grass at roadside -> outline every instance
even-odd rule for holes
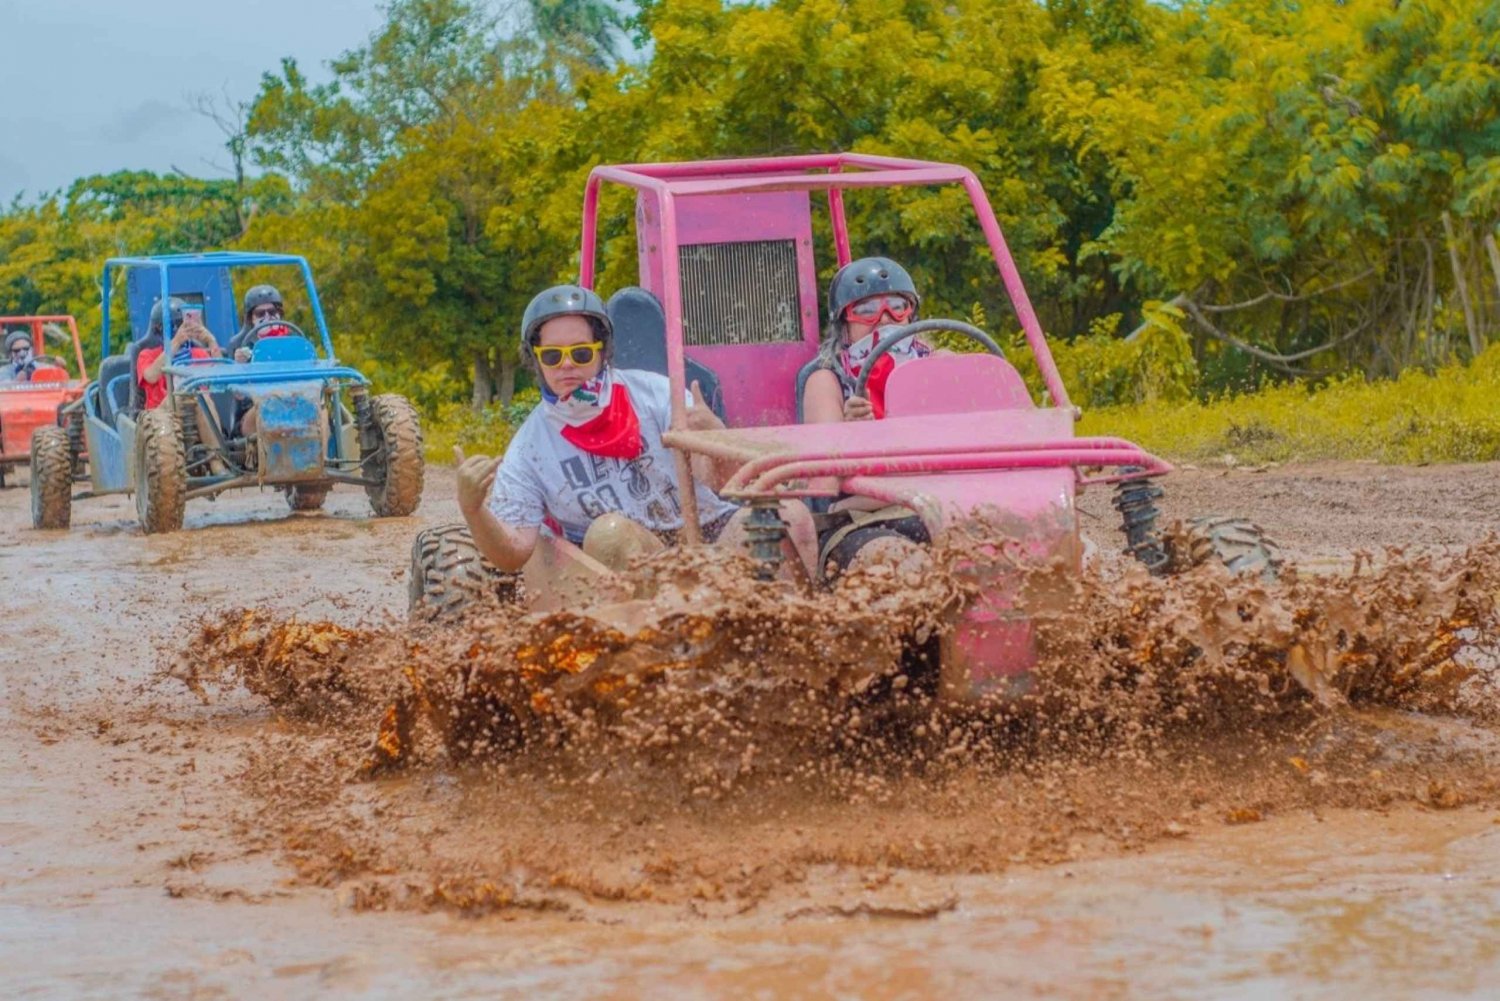
[[[1500,460],[1500,345],[1493,346],[1471,365],[1451,365],[1430,374],[1412,369],[1395,380],[1369,383],[1354,375],[1313,390],[1297,383],[1208,402],[1154,402],[1098,408],[1087,412],[1077,431],[1081,435],[1114,435],[1128,438],[1167,458],[1194,461],[1232,456],[1239,463],[1356,459],[1370,459],[1387,463],[1463,462]],[[506,408],[492,407],[480,413],[455,403],[426,422],[427,457],[434,463],[452,463],[452,445],[459,444],[468,453],[501,454],[517,426],[536,402],[534,389]]]
[[[1301,385],[1278,386],[1252,394],[1201,403],[1150,403],[1102,408],[1086,413],[1078,434],[1122,436],[1168,458],[1195,460],[1231,456],[1238,462],[1367,459],[1388,463],[1464,462],[1500,460],[1500,345],[1495,345],[1470,365],[1451,365],[1430,374],[1412,369],[1396,380],[1369,383],[1354,375],[1312,391]]]

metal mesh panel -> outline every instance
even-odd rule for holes
[[[692,346],[794,342],[803,339],[795,241],[790,239],[745,242],[684,245],[679,250],[683,298],[684,343]]]

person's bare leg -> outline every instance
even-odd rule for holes
[[[211,472],[215,475],[221,475],[227,472],[227,468],[218,453],[217,443],[220,439],[216,432],[216,427],[203,406],[198,406],[195,410],[195,417],[199,436],[199,440],[208,451],[209,456],[208,461]]]
[[[609,513],[594,519],[587,530],[581,547],[586,554],[613,570],[622,570],[637,556],[662,551],[666,547],[660,538],[640,524],[621,514]]]

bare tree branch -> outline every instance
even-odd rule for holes
[[[1225,332],[1212,323],[1198,304],[1184,297],[1180,297],[1183,301],[1179,303],[1207,334],[1219,340],[1266,362],[1290,374],[1307,374],[1306,370],[1292,369],[1293,364],[1346,343],[1369,327],[1371,321],[1367,319],[1343,334],[1319,346],[1288,354],[1269,351],[1248,343]]]
[[[1237,303],[1221,305],[1202,304],[1198,307],[1206,313],[1216,313],[1231,312],[1246,309],[1271,300],[1290,302],[1302,301],[1322,295],[1361,281],[1373,274],[1375,270],[1372,266],[1359,274],[1322,288],[1299,294],[1289,294],[1268,290],[1263,294],[1252,299]]]

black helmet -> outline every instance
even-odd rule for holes
[[[148,327],[148,335],[162,333],[162,304],[159,297],[151,309]],[[173,331],[183,322],[185,305],[184,301],[174,296],[170,298],[171,320]]]
[[[592,290],[575,285],[559,285],[547,289],[535,296],[525,309],[522,322],[522,346],[535,346],[540,326],[547,321],[559,317],[573,315],[585,316],[596,322],[606,343],[612,336],[612,324],[600,296]]]
[[[851,304],[872,295],[884,293],[900,294],[910,298],[914,307],[919,306],[921,301],[911,276],[901,265],[886,257],[868,257],[853,261],[840,269],[830,283],[828,298],[829,319],[834,322],[842,321],[844,310]]]
[[[274,286],[262,284],[251,287],[245,294],[243,302],[242,315],[247,320],[253,309],[269,303],[273,303],[284,308],[284,302],[281,294]]]
[[[6,358],[0,361],[8,360],[11,348],[17,343],[23,340],[34,350],[35,346],[30,332],[25,329],[13,329],[4,336],[4,350]]]

